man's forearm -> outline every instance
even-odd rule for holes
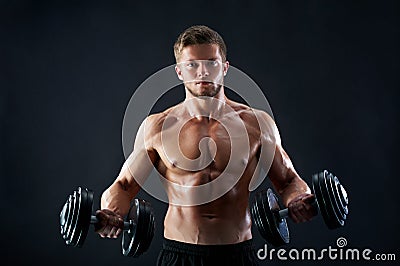
[[[289,203],[290,202],[297,196],[305,193],[309,194],[312,192],[306,182],[302,179],[300,177],[296,172],[292,171],[288,171],[287,174],[286,180],[288,181],[284,187],[283,187],[278,191],[282,199],[283,204],[287,207]]]
[[[134,187],[127,189],[120,181],[116,181],[107,189],[103,193],[101,197],[101,209],[108,209],[115,212],[120,215],[124,216],[128,213],[130,206],[131,201],[139,191],[139,186]]]

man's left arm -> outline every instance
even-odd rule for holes
[[[271,117],[263,111],[257,115],[261,129],[261,152],[260,161],[265,171],[266,170],[276,192],[278,193],[282,200],[284,205],[289,208],[289,215],[295,223],[303,222],[311,220],[316,214],[316,210],[312,203],[314,200],[314,196],[307,184],[297,173],[290,158],[283,148],[281,142],[280,135],[275,123]]]

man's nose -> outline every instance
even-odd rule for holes
[[[204,77],[209,76],[209,71],[205,64],[204,63],[200,63],[198,68],[197,73],[198,77]]]

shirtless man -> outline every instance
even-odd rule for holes
[[[103,193],[101,199],[101,209],[95,213],[99,220],[96,230],[102,237],[115,238],[121,233],[123,218],[128,212],[130,204],[154,166],[162,178],[169,200],[169,205],[164,222],[164,243],[158,259],[158,265],[214,265],[219,262],[228,265],[258,265],[252,244],[251,219],[249,208],[249,185],[254,174],[258,172],[258,163],[268,171],[268,175],[276,191],[289,209],[289,215],[296,223],[310,220],[316,213],[311,204],[314,197],[306,183],[297,174],[289,157],[282,147],[278,130],[273,120],[267,113],[230,100],[224,94],[223,78],[228,71],[229,63],[226,59],[226,47],[223,40],[219,34],[206,26],[192,26],[183,32],[178,38],[174,46],[174,51],[177,63],[176,72],[185,85],[185,101],[160,113],[151,115],[146,118],[139,129],[132,154],[128,158],[115,181]],[[220,179],[223,173],[224,181],[200,192],[194,188]],[[239,135],[241,124],[245,127],[247,139]],[[212,198],[214,191],[222,191],[220,197]],[[201,201],[210,195],[210,201]],[[244,142],[247,146],[240,147]]]

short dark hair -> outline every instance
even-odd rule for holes
[[[214,44],[218,45],[222,58],[224,62],[226,61],[227,51],[225,43],[221,36],[217,32],[206,26],[202,25],[196,25],[188,28],[183,32],[179,36],[176,41],[174,45],[174,54],[177,62],[184,48],[191,45],[202,44]]]

